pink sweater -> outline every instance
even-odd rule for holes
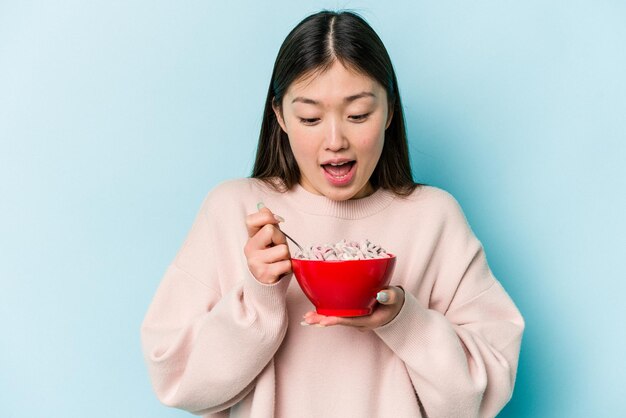
[[[154,390],[162,403],[206,417],[459,417],[494,417],[512,396],[524,321],[512,301],[490,270],[481,244],[472,232],[457,201],[448,193],[432,186],[422,186],[406,199],[381,189],[363,199],[338,202],[311,193],[299,186],[281,195],[254,178],[225,181],[207,195],[184,244],[163,277],[141,327],[143,349]],[[249,271],[243,251],[247,238],[244,217],[255,210],[259,201],[286,220],[280,226],[303,245],[366,238],[398,256],[391,284],[405,288],[405,303],[395,319],[376,330],[364,332],[341,326],[323,328],[301,326],[302,315],[313,308],[290,274],[274,285],[259,284]]]

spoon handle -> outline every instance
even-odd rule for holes
[[[304,250],[296,241],[283,231],[281,229],[281,231],[285,236],[287,238],[291,241],[299,248],[301,252],[304,252]]]

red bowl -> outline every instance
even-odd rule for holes
[[[396,257],[392,254],[391,257],[373,259],[328,261],[317,260],[291,259],[293,272],[302,290],[316,308],[317,313],[329,316],[339,316],[346,317],[367,315],[371,314],[376,304],[376,296],[379,291],[388,286],[395,266]]]

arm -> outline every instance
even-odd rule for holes
[[[405,363],[417,393],[429,417],[494,417],[509,400],[513,391],[522,332],[524,323],[499,283],[495,282],[490,288],[454,312],[444,315],[435,310],[424,308],[414,296],[407,292],[402,310],[393,321],[375,331],[385,342]]]
[[[386,325],[375,329],[380,338],[404,361],[424,409],[429,417],[491,417],[496,415],[509,400],[513,391],[524,321],[514,304],[489,269],[482,246],[473,234],[458,204],[452,200],[441,235],[430,262],[439,265],[428,306],[424,306],[412,293],[406,291],[404,304],[396,317]]]
[[[226,409],[242,399],[254,387],[255,379],[272,358],[281,343],[287,328],[285,300],[289,277],[270,285],[260,283],[244,268],[240,273],[245,272],[233,287],[221,291],[217,276],[225,271],[217,268],[217,262],[240,263],[241,248],[234,249],[226,242],[221,250],[217,248],[218,226],[210,223],[208,213],[215,213],[209,196],[205,201],[182,248],[165,274],[141,326],[142,347],[152,383],[158,398],[165,404],[199,414],[214,412]],[[236,250],[227,261],[222,258]]]

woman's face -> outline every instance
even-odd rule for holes
[[[365,197],[373,192],[369,180],[379,160],[383,147],[385,130],[391,121],[386,92],[380,84],[371,78],[347,69],[336,60],[331,68],[324,72],[296,80],[289,87],[282,101],[282,109],[274,108],[279,123],[288,136],[290,144],[301,174],[300,183],[304,189],[337,201]]]

